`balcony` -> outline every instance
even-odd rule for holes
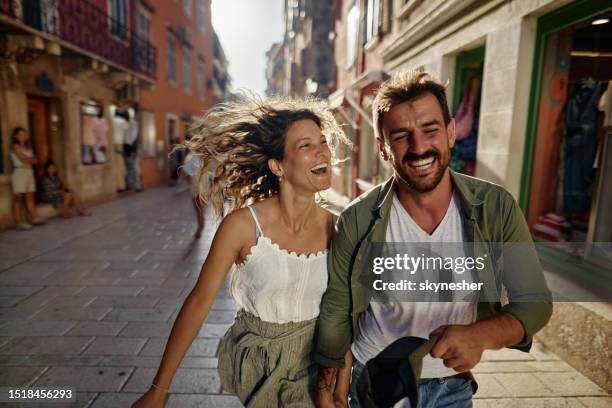
[[[86,0],[0,0],[0,21],[11,23],[15,26],[26,26],[30,32],[34,30],[58,39],[62,46],[94,54],[110,63],[142,75],[151,79],[155,79],[156,65],[156,48],[147,41],[139,37],[130,29],[111,17],[108,13]]]

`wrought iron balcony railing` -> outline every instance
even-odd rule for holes
[[[20,21],[24,24],[39,31],[55,36],[68,43],[99,56],[123,67],[154,78],[156,70],[156,48],[148,41],[136,35],[133,31],[87,0],[0,0],[0,14]]]

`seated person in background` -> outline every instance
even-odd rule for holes
[[[41,185],[41,198],[43,202],[52,204],[54,208],[59,208],[60,217],[69,218],[70,214],[69,209],[72,204],[80,216],[87,216],[91,214],[83,204],[78,194],[66,188],[57,173],[57,165],[51,160],[47,160],[44,166],[44,176]]]

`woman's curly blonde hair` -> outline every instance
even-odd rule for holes
[[[236,101],[218,104],[206,113],[191,129],[191,138],[184,144],[192,153],[200,158],[202,165],[196,178],[208,177],[208,171],[216,165],[211,187],[204,192],[200,191],[200,195],[205,202],[211,202],[215,211],[219,216],[223,215],[225,197],[232,199],[232,209],[240,208],[247,204],[268,198],[279,192],[279,182],[268,166],[268,159],[282,160],[284,156],[285,138],[288,127],[294,122],[305,119],[313,120],[320,128],[332,153],[332,163],[339,162],[335,151],[340,143],[351,144],[324,103],[314,98],[300,99],[292,99],[281,97],[271,97],[263,99],[253,95],[240,95]]]

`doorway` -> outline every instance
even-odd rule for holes
[[[42,178],[44,170],[43,168],[45,161],[52,157],[51,145],[51,140],[49,122],[49,100],[46,98],[28,95],[27,99],[28,113],[28,125],[31,145],[38,162],[34,167],[37,183],[38,184]]]

